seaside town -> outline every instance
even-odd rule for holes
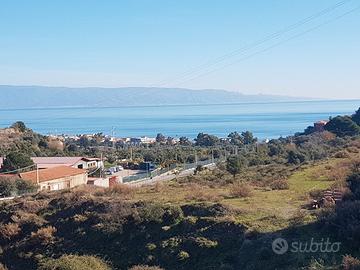
[[[0,270],[360,270],[360,52],[360,0],[345,0],[171,1],[167,0],[137,1],[33,1],[3,0],[0,9]]]
[[[196,160],[185,169],[177,165],[166,168],[162,168],[154,163],[142,160],[135,162],[132,156],[128,159],[116,160],[116,166],[105,166],[107,157],[70,156],[38,157],[30,157],[33,164],[25,168],[20,168],[10,172],[0,173],[0,176],[15,176],[32,183],[36,185],[39,191],[44,190],[53,191],[76,187],[82,185],[90,185],[108,188],[118,184],[127,183],[149,183],[164,180],[170,180],[174,178],[179,174],[179,170],[183,170],[181,175],[185,176],[193,173],[197,166],[204,165],[209,168],[215,165],[215,160],[213,152],[211,157],[200,162]],[[166,137],[159,133],[156,138],[142,137],[136,137],[120,138],[99,134],[86,134],[74,136],[64,135],[59,136],[55,135],[48,136],[49,142],[53,144],[55,148],[63,149],[65,144],[74,143],[80,144],[84,142],[96,141],[100,145],[107,145],[111,147],[129,149],[130,153],[132,152],[132,147],[147,147],[152,146],[158,143],[169,146],[173,146],[180,145],[180,141],[185,138],[178,139],[170,137]],[[323,132],[328,121],[322,120],[314,123],[312,127],[307,128],[312,132]],[[0,172],[6,157],[0,157]],[[224,143],[228,143],[232,140],[229,138],[219,138]],[[269,143],[268,138],[267,140],[255,142],[259,145]],[[217,161],[221,158],[217,155]]]

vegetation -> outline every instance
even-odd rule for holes
[[[247,160],[244,158],[240,156],[229,156],[226,163],[226,168],[229,173],[232,174],[235,179],[236,175],[240,173],[247,165]]]
[[[39,265],[39,270],[82,270],[86,269],[99,270],[110,270],[111,268],[105,263],[100,259],[93,256],[86,256],[68,255],[64,255],[57,259],[46,259],[42,261]]]
[[[34,185],[30,182],[16,177],[4,176],[0,176],[0,197],[9,197],[15,195],[21,195],[26,193],[30,193],[36,191],[36,186]]]
[[[7,154],[6,158],[3,163],[2,170],[3,171],[5,172],[12,171],[22,168],[29,167],[34,164],[33,162],[29,156],[23,153],[19,152],[11,152]]]
[[[359,268],[360,219],[360,139],[356,131],[356,115],[330,120],[324,132],[310,131],[285,138],[281,138],[265,143],[259,142],[249,133],[232,132],[225,140],[201,132],[194,143],[182,137],[180,145],[171,145],[167,137],[160,134],[156,145],[133,147],[132,153],[136,159],[154,160],[159,164],[180,163],[214,157],[228,156],[227,160],[218,162],[216,168],[197,167],[196,174],[167,182],[139,187],[117,185],[109,189],[83,187],[52,193],[42,192],[0,202],[0,263],[9,270],[36,269],[122,269],[145,270],[174,269],[307,269],[355,269]],[[290,242],[297,241],[306,242],[312,239],[319,240],[329,238],[331,242],[341,242],[341,249],[335,253],[314,252],[310,253],[288,253],[284,256],[275,254],[272,250],[272,241],[280,237]],[[101,149],[115,161],[129,154],[129,149],[119,145],[111,146],[101,140],[101,133],[94,140],[83,139],[79,142],[65,142],[64,150],[56,153],[95,153]],[[343,199],[339,203],[329,200],[318,209],[313,207],[313,199],[319,202],[324,199],[324,190],[341,192]],[[23,188],[23,184],[16,184],[16,180],[4,178],[4,184],[0,185],[4,193],[10,194],[15,186]],[[38,148],[48,153],[54,153],[43,144]],[[13,147],[9,147],[6,153],[17,152]],[[19,129],[19,134],[28,133]]]

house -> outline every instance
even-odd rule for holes
[[[317,132],[323,132],[325,129],[325,125],[329,122],[325,120],[320,120],[322,121],[318,121],[314,123],[314,131]]]
[[[43,169],[52,168],[60,166],[66,166],[75,168],[84,169],[90,170],[104,167],[103,161],[102,160],[98,158],[76,157],[32,157],[33,162],[37,165],[39,169]]]
[[[18,174],[20,178],[38,185],[39,190],[59,190],[63,189],[72,188],[80,185],[87,184],[88,178],[87,171],[83,169],[80,169],[67,166],[61,166],[39,170],[35,170],[28,172]]]

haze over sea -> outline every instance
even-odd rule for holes
[[[24,121],[28,127],[42,134],[66,134],[70,135],[81,134],[89,134],[101,132],[108,134],[114,133],[118,137],[134,137],[143,136],[154,137],[158,132],[170,136],[176,137],[185,136],[194,139],[199,132],[208,133],[222,137],[226,137],[231,131],[251,131],[261,139],[290,135],[303,130],[314,122],[320,120],[325,120],[332,116],[347,114],[352,114],[360,105],[360,100],[317,100],[315,101],[302,101],[280,102],[201,105],[180,105],[115,107],[103,108],[53,108],[19,109],[0,109],[0,127],[6,127],[17,121]]]

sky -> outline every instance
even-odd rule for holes
[[[108,0],[104,1],[94,0],[1,0],[0,5],[0,84],[15,85],[79,86],[120,87],[130,86],[179,87],[195,89],[223,89],[250,94],[270,94],[294,96],[347,99],[360,97],[360,51],[360,0],[293,0],[195,0]]]

